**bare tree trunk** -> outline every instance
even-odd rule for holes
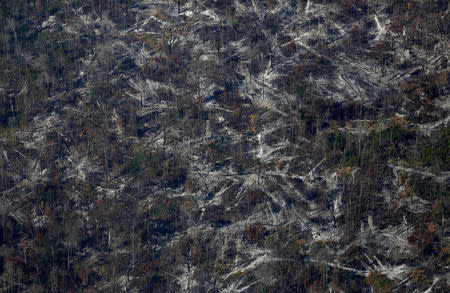
[[[110,248],[111,236],[111,229],[109,226],[108,231],[108,250]]]

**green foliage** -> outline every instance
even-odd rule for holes
[[[183,104],[182,106],[178,107],[177,112],[177,117],[180,118],[184,118],[186,116],[187,112],[185,107],[184,106]]]
[[[277,165],[275,161],[271,161],[265,164],[265,168],[267,168],[269,170],[276,170],[276,167]]]
[[[6,127],[11,126],[15,124],[14,118],[17,113],[16,111],[13,111],[15,105],[14,104],[14,100],[12,99],[2,99],[4,100],[0,100],[0,127]],[[11,102],[13,102],[12,104],[11,106]]]
[[[394,281],[391,280],[384,276],[382,273],[378,272],[371,272],[367,277],[366,279],[366,283],[370,285],[371,287],[375,289],[375,292],[380,293],[387,293],[391,292],[395,285]]]
[[[226,260],[219,260],[214,267],[214,271],[220,276],[223,276],[231,272],[234,266],[234,263]]]
[[[47,11],[50,13],[48,14],[53,14],[60,8],[64,6],[64,2],[62,1],[57,0],[53,0],[48,2]]]
[[[345,133],[338,131],[333,131],[333,132],[329,134],[327,141],[328,147],[330,149],[341,151],[343,151],[346,145],[347,140],[347,136]]]
[[[23,74],[28,77],[28,80],[32,83],[36,81],[40,74],[40,71],[34,70],[28,70]]]
[[[422,289],[423,289],[431,285],[432,283],[432,282],[427,276],[424,272],[423,270],[414,270],[416,271],[412,271],[410,275],[412,280],[415,285]]]
[[[144,171],[148,173],[153,177],[160,177],[163,173],[163,162],[161,159],[161,153],[157,152],[153,152],[145,150],[138,154],[134,158],[127,162],[125,170],[135,176],[139,174]]]
[[[161,236],[169,235],[177,231],[181,230],[184,226],[185,222],[181,221],[181,207],[183,203],[183,198],[174,198],[170,199],[164,198],[158,198],[153,201],[149,206],[147,214],[147,218],[150,224],[143,238],[152,242],[158,242]]]
[[[280,226],[275,232],[267,236],[265,240],[265,245],[273,251],[279,256],[284,257],[295,260],[300,261],[304,260],[307,256],[306,249],[306,240],[299,235],[296,230],[288,227]]]
[[[56,55],[60,57],[65,61],[68,62],[72,62],[72,48],[69,42],[67,41],[63,41],[59,43],[58,43],[57,47],[55,51]]]
[[[134,158],[125,163],[124,172],[135,176],[139,176],[146,181],[157,183],[173,187],[177,186],[185,181],[185,172],[183,162],[177,157],[173,155],[169,155],[160,150],[144,150],[136,155]]]
[[[22,14],[25,9],[25,5],[27,5],[27,1],[13,0],[3,0],[1,1],[0,2],[0,28],[3,24],[3,21],[10,17],[14,17],[18,14]]]
[[[341,161],[341,163],[343,167],[347,167],[360,166],[361,162],[361,153],[357,150],[354,149],[349,152],[345,154],[344,158]]]
[[[403,141],[409,137],[409,131],[405,128],[399,124],[395,123],[383,130],[379,131],[372,131],[369,136],[370,145],[373,149],[380,148],[384,147],[390,144],[398,143]]]
[[[402,155],[396,146],[401,143],[407,143],[407,140],[413,137],[410,131],[397,123],[395,123],[383,130],[370,132],[370,134],[357,145],[355,144],[345,152],[339,163],[344,167],[361,166],[361,164],[370,162],[379,161],[383,158],[396,157]],[[328,148],[342,151],[349,145],[351,145],[349,136],[343,133],[337,132],[335,131],[328,136]]]
[[[44,48],[49,44],[52,37],[52,34],[47,30],[42,30],[38,35],[38,36],[35,43],[37,49],[38,48]]]
[[[90,97],[89,104],[93,105],[97,102],[99,102],[103,104],[109,109],[113,108],[115,106],[119,103],[118,96],[112,95],[111,90],[111,89],[106,86],[97,86],[91,93]]]
[[[446,171],[450,170],[450,129],[447,128],[443,133],[442,137],[435,143],[429,146],[427,146],[422,150],[421,157],[421,161],[424,165],[433,167],[437,171]]]
[[[156,203],[152,205],[148,213],[150,219],[154,221],[170,222],[175,219],[178,218],[180,211],[181,200],[174,199],[170,200],[163,199],[156,201]]]
[[[42,249],[43,247],[44,254],[44,258],[45,260],[46,258],[49,263],[57,261],[64,262],[64,260],[62,259],[56,259],[58,250],[63,250],[64,246],[63,242],[64,238],[65,240],[66,234],[62,232],[58,233],[54,233],[56,234],[49,235],[44,239]]]
[[[238,30],[239,26],[239,20],[235,18],[232,20],[232,25],[235,30]]]
[[[4,20],[9,13],[9,10],[7,6],[6,5],[7,2],[6,1],[2,1],[1,3],[0,1],[0,21]]]
[[[312,243],[310,247],[310,252],[314,259],[315,259],[319,261],[329,261],[330,257],[330,253],[329,248],[326,242],[322,241],[316,241]]]
[[[44,202],[44,204],[51,204],[55,202],[58,197],[59,191],[57,186],[52,185],[45,183],[41,183],[43,184],[38,185],[36,189],[36,193],[38,202]]]
[[[422,198],[431,200],[442,199],[450,199],[450,192],[444,183],[437,182],[430,178],[423,178],[419,175],[413,175],[408,178],[407,185],[411,188],[412,192]]]
[[[296,85],[294,90],[295,94],[296,97],[299,102],[308,97],[312,94],[313,90],[313,88],[312,84],[308,83],[303,83]]]
[[[257,158],[252,158],[246,157],[244,162],[243,164],[243,168],[246,169],[250,168],[260,163],[259,159]]]
[[[439,168],[442,166],[448,166],[448,165],[450,161],[449,150],[450,142],[448,142],[435,146],[431,146],[424,149],[422,156],[422,162],[426,165],[433,165],[438,167]]]
[[[223,44],[222,40],[218,40],[216,43],[216,47],[217,51],[220,51],[221,47],[222,49]]]

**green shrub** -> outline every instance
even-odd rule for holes
[[[372,287],[377,293],[386,293],[391,292],[395,285],[394,281],[391,280],[383,275],[382,273],[378,272],[371,272],[366,278],[366,283]]]
[[[295,87],[295,94],[299,102],[303,99],[309,97],[312,92],[313,88],[311,84],[307,83],[303,83],[296,86]]]
[[[429,200],[441,199],[448,200],[450,193],[446,185],[438,182],[430,178],[423,178],[419,175],[412,175],[407,179],[407,184],[411,189],[412,192],[422,198]]]
[[[56,0],[52,0],[54,1],[49,1],[47,8],[47,10],[49,14],[53,14],[60,8],[64,6],[64,2],[62,1]]]
[[[328,145],[328,148],[331,149],[339,151],[342,151],[346,145],[347,139],[347,137],[345,133],[337,131],[333,131],[333,132],[329,134],[327,141]]]
[[[282,226],[278,226],[276,231],[272,234],[265,237],[265,245],[270,249],[278,256],[279,256],[299,261],[303,261],[307,256],[306,249],[306,245],[307,241],[303,237],[297,233],[295,228],[290,228]]]
[[[154,183],[158,183],[166,186],[175,187],[182,183],[184,183],[186,174],[183,162],[179,157],[157,150],[153,151],[145,150],[136,155],[132,159],[125,163],[124,170],[125,174],[129,173],[133,176],[141,176],[142,179],[147,180]]]
[[[409,130],[396,123],[383,130],[379,131],[372,131],[369,136],[370,145],[374,148],[380,148],[390,144],[397,143],[403,141],[408,138],[409,134]]]
[[[415,285],[422,289],[427,287],[431,285],[432,281],[427,277],[423,270],[413,270],[410,275],[412,280]]]
[[[348,152],[341,161],[343,167],[348,167],[359,166],[361,162],[361,155],[357,150],[353,150],[349,152]]]
[[[44,202],[44,204],[53,204],[56,200],[60,191],[58,187],[50,184],[44,183],[37,185],[36,192],[38,202]]]
[[[421,155],[421,160],[423,164],[427,166],[431,166],[439,170],[446,170],[450,169],[450,141],[449,137],[448,132],[435,144],[424,148]]]

